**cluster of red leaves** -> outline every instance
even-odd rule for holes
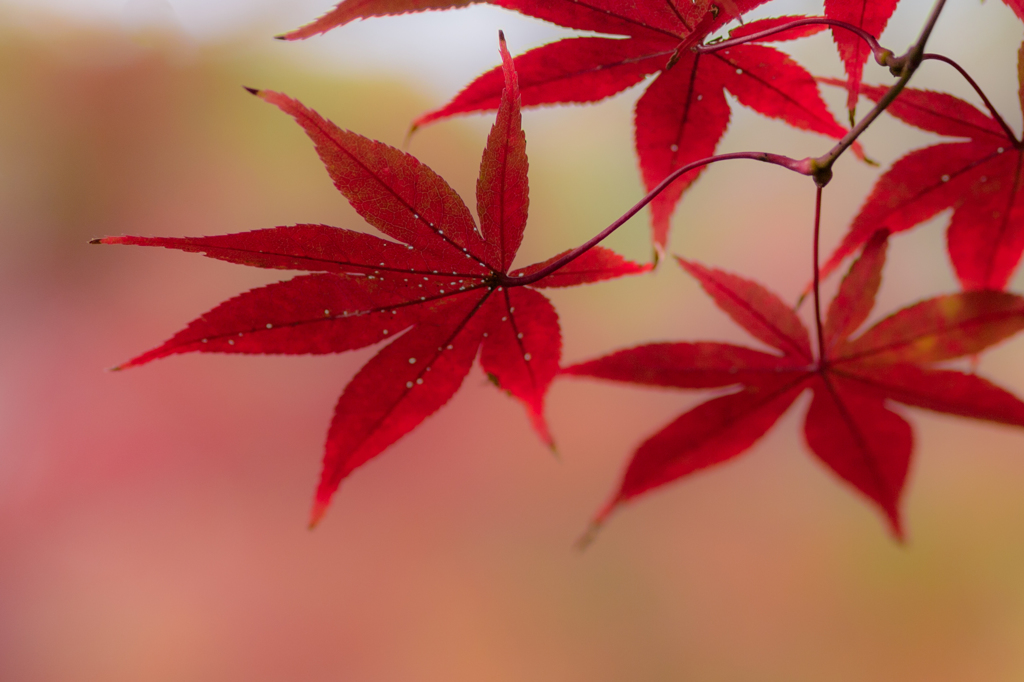
[[[559,371],[561,340],[557,314],[537,288],[576,285],[648,270],[599,247],[575,250],[527,268],[510,271],[525,229],[528,201],[527,162],[519,106],[598,101],[653,77],[636,106],[635,144],[647,190],[664,189],[651,200],[654,245],[665,247],[671,214],[702,168],[695,168],[663,188],[665,177],[714,153],[731,119],[726,90],[745,106],[801,129],[837,138],[846,134],[821,100],[816,79],[785,54],[762,43],[811,35],[826,26],[800,16],[751,21],[715,38],[717,31],[766,0],[343,0],[334,11],[283,38],[305,38],[363,18],[487,2],[572,29],[605,34],[559,40],[512,59],[501,40],[502,65],[476,79],[446,105],[419,118],[413,127],[468,112],[498,110],[482,159],[477,191],[479,229],[465,204],[443,180],[408,154],[336,127],[297,102],[274,92],[251,91],[293,116],[310,136],[338,189],[387,239],[324,225],[298,225],[217,237],[181,238],[111,237],[98,242],[172,247],[251,266],[316,272],[242,294],[208,312],[161,346],[130,361],[124,367],[183,352],[276,353],[336,353],[391,340],[345,387],[330,427],[312,521],[319,519],[342,480],[447,403],[477,357],[496,383],[524,404],[541,439],[552,442],[543,414],[546,391]],[[894,402],[962,416],[1024,427],[1024,402],[978,376],[936,364],[978,353],[1024,328],[1024,298],[1003,291],[1024,253],[1024,145],[989,104],[990,115],[948,94],[904,89],[887,110],[907,123],[938,134],[967,139],[910,152],[883,175],[823,271],[825,275],[860,250],[822,322],[816,313],[817,344],[791,307],[757,283],[679,258],[719,307],[772,352],[713,342],[648,344],[566,368],[566,374],[665,387],[720,389],[720,394],[687,412],[638,447],[615,494],[595,518],[595,527],[621,504],[661,485],[739,455],[750,448],[807,389],[813,393],[803,431],[810,449],[826,466],[879,506],[898,537],[903,533],[899,505],[912,454],[912,427],[889,405]],[[948,250],[965,292],[931,298],[898,311],[857,335],[875,305],[889,234],[910,229],[946,208],[953,208]],[[889,89],[860,84],[871,46],[849,26],[879,36],[899,0],[825,0],[824,17],[850,26],[831,25],[848,79],[824,81],[848,88],[851,117],[859,95],[880,103]],[[1024,106],[1024,47],[1019,56],[1021,99]],[[1024,2],[1004,0],[1023,20]]]
[[[696,278],[718,307],[755,337],[782,355],[721,343],[665,343],[640,346],[564,369],[569,374],[641,384],[682,388],[717,388],[736,387],[734,391],[696,406],[643,443],[634,454],[617,492],[594,520],[598,525],[622,502],[695,471],[732,459],[750,448],[807,388],[814,392],[803,430],[808,446],[831,470],[881,507],[897,537],[903,534],[898,505],[912,453],[911,426],[885,403],[891,401],[957,415],[1024,426],[1024,402],[978,376],[931,366],[936,363],[977,353],[1024,328],[1024,298],[998,291],[967,292],[932,298],[898,311],[851,339],[870,314],[881,279],[888,234],[881,230],[871,239],[842,282],[822,328],[820,354],[814,357],[807,328],[781,299],[755,282],[679,258],[680,265]]]
[[[275,92],[251,91],[294,117],[309,135],[337,188],[366,220],[393,241],[350,230],[321,225],[298,225],[223,236],[186,238],[108,237],[97,242],[174,248],[249,266],[318,272],[249,291],[212,309],[160,346],[122,365],[123,369],[173,354],[192,352],[283,354],[334,354],[395,338],[365,365],[344,389],[328,433],[323,469],[311,520],[316,524],[343,478],[420,424],[455,394],[479,353],[483,369],[504,389],[523,402],[541,439],[552,444],[543,413],[545,394],[560,365],[561,337],[557,313],[544,295],[515,281],[540,271],[546,263],[508,272],[524,235],[528,204],[527,162],[516,73],[502,38],[505,88],[483,157],[477,187],[479,230],[468,208],[445,181],[413,157],[397,149],[341,129],[294,100]],[[647,269],[597,246],[564,267],[532,283],[533,287],[566,287],[642,272]]]
[[[874,36],[880,36],[886,27],[900,0],[824,0],[824,16],[830,19],[842,21],[862,29]],[[837,28],[833,30],[833,37],[848,76],[846,84],[849,94],[847,105],[852,117],[861,87],[863,68],[871,52],[866,43],[848,30]],[[1024,0],[1004,0],[1005,4],[1010,7],[1019,18],[1024,22]]]
[[[944,143],[913,151],[896,161],[890,169],[880,177],[845,238],[823,268],[825,275],[858,249],[880,225],[894,232],[907,231],[945,209],[954,209],[947,235],[948,251],[957,276],[965,289],[1004,289],[1024,254],[1024,147],[994,109],[989,116],[968,103],[949,94],[907,88],[886,110],[901,120],[920,129],[968,141]],[[1024,45],[1018,53],[1019,92],[1024,109]],[[876,102],[884,95],[886,88],[862,85],[861,93]]]
[[[635,142],[645,187],[650,190],[677,168],[712,155],[730,123],[730,109],[725,96],[727,90],[743,105],[799,128],[838,138],[845,134],[822,100],[815,80],[806,70],[782,52],[760,44],[746,44],[703,54],[690,50],[738,15],[762,4],[766,0],[738,0],[729,11],[705,0],[694,3],[669,1],[625,2],[618,0],[488,0],[493,4],[572,29],[604,33],[620,38],[582,37],[565,39],[530,51],[516,59],[524,106],[595,102],[634,86],[652,74],[657,74],[636,105]],[[318,21],[285,37],[303,38],[361,18],[429,9],[445,9],[472,4],[464,1],[382,0],[347,0]],[[419,117],[414,127],[455,115],[495,109],[500,99],[503,82],[499,67],[477,78],[445,106]],[[651,203],[653,239],[659,250],[667,243],[670,218],[684,192],[700,174],[700,169],[687,173]],[[731,32],[730,37],[749,35],[801,17],[785,17],[749,23]],[[769,37],[757,42],[798,38],[822,30],[822,26],[810,26]]]
[[[618,0],[344,0],[336,8],[313,23],[281,37],[289,39],[307,38],[359,19],[421,11],[452,9],[485,2],[572,29],[602,33],[626,38],[581,37],[562,40],[534,49],[517,58],[525,106],[598,101],[628,88],[652,74],[658,74],[636,105],[635,143],[645,187],[650,190],[675,169],[713,154],[729,123],[730,111],[723,92],[727,90],[743,105],[798,128],[840,138],[845,132],[828,112],[809,73],[783,53],[763,45],[745,44],[715,52],[697,53],[690,51],[732,20],[768,0],[738,0],[734,2],[659,0],[628,2]],[[495,109],[500,98],[502,78],[498,67],[472,82],[448,104],[418,118],[413,127],[459,114]],[[881,35],[900,0],[824,0],[824,17],[859,27],[875,37]],[[845,28],[833,27],[833,37],[847,73],[848,105],[852,116],[861,88],[861,75],[872,50],[862,38]],[[651,203],[653,241],[659,249],[666,246],[671,216],[682,195],[702,171],[691,170]],[[729,33],[729,38],[746,36],[802,17],[782,17],[749,23]],[[821,31],[824,26],[806,26],[754,42],[790,40]],[[849,257],[878,225],[859,230],[860,242],[843,245]],[[1024,0],[1003,0],[1023,21]],[[885,88],[864,89],[863,93],[877,100]],[[940,130],[944,134],[974,136],[963,132]],[[907,117],[909,123],[933,130]]]

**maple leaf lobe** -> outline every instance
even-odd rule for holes
[[[309,24],[290,32],[274,37],[280,40],[299,40],[323,33],[351,22],[357,19],[400,14],[430,10],[440,10],[467,6],[484,0],[343,0],[335,8]]]

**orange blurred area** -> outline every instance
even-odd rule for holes
[[[2,682],[239,680],[619,682],[624,680],[1007,681],[1024,680],[1024,432],[898,407],[915,426],[916,456],[904,502],[909,542],[896,545],[878,514],[809,455],[800,435],[806,395],[750,454],[640,499],[617,513],[586,553],[571,546],[611,491],[633,447],[703,395],[560,379],[548,398],[558,460],[534,437],[523,409],[474,370],[451,403],[343,484],[320,528],[305,530],[326,431],[337,395],[374,349],[327,357],[179,356],[121,373],[103,371],[155,345],[225,298],[283,276],[166,250],[87,245],[99,235],[213,235],[308,221],[361,229],[364,224],[334,189],[304,134],[286,115],[246,94],[243,85],[280,90],[302,100],[342,126],[401,147],[410,120],[441,102],[427,89],[403,80],[315,71],[285,56],[287,45],[238,38],[203,44],[166,34],[14,21],[15,11],[0,5],[0,651]],[[532,263],[586,240],[642,196],[630,142],[632,92],[601,105],[525,113],[531,168],[531,219],[518,264]],[[676,215],[672,251],[753,277],[793,301],[809,278],[813,187],[778,169],[741,163],[706,173]],[[669,259],[649,276],[551,293],[562,320],[567,363],[651,340],[713,339],[752,344]],[[953,289],[940,218],[894,241],[875,319],[913,300]],[[489,116],[440,123],[416,133],[408,149],[447,179],[471,204]],[[1004,22],[975,58],[1003,60],[983,81],[1018,130],[1015,61],[1020,27],[1002,4],[989,2],[983,20]],[[796,156],[822,152],[828,142],[737,109],[724,149],[766,148]],[[835,244],[880,171],[844,158],[826,195],[825,249]],[[980,358],[979,372],[1024,396],[1024,339],[1016,337]],[[932,138],[888,120],[864,140],[869,154],[886,163]],[[608,245],[638,261],[651,254],[645,215],[615,234]],[[839,66],[824,34],[802,54],[834,76]]]

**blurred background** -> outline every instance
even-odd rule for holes
[[[286,91],[346,128],[400,146],[413,117],[446,101],[473,76],[497,64],[496,29],[504,28],[514,54],[566,34],[542,23],[487,7],[367,21],[295,45],[270,39],[329,10],[330,0],[0,0],[0,681],[580,681],[1007,681],[1024,679],[1024,432],[900,407],[915,426],[916,455],[904,503],[909,540],[898,546],[877,513],[809,455],[800,435],[806,395],[751,452],[731,463],[662,489],[621,510],[584,554],[571,548],[638,443],[702,396],[568,379],[555,382],[548,412],[561,455],[558,461],[535,438],[519,405],[491,387],[476,368],[450,404],[346,482],[317,531],[305,530],[328,423],[339,391],[375,349],[327,357],[176,356],[123,374],[104,371],[163,340],[224,298],[283,276],[176,252],[87,245],[98,235],[213,235],[308,221],[359,229],[364,225],[333,188],[307,138],[287,116],[243,92],[242,85]],[[631,141],[633,90],[599,105],[526,112],[531,170],[531,220],[518,263],[529,264],[582,242],[642,196]],[[670,251],[748,275],[793,301],[809,278],[814,188],[807,181],[766,165],[718,165],[693,188],[677,213]],[[550,293],[562,318],[566,363],[652,340],[722,340],[755,345],[669,261],[649,276]],[[1015,129],[1020,130],[1016,53],[1024,31],[1003,3],[951,0],[929,47],[962,61]],[[956,288],[943,247],[946,215],[894,240],[875,319],[911,302]],[[415,134],[408,149],[447,179],[470,203],[490,115],[438,123]],[[823,152],[829,141],[760,118],[737,105],[722,150],[759,149],[798,157]],[[823,245],[836,245],[880,170],[844,157],[826,194]],[[862,139],[869,155],[884,164],[936,138],[885,118]],[[1023,336],[982,356],[979,372],[1024,396]],[[920,28],[930,3],[903,0],[882,43],[901,52]],[[834,50],[825,34],[784,46],[820,75],[840,75]],[[651,256],[645,214],[614,234],[608,245],[638,261]],[[975,99],[944,65],[923,68],[916,83]],[[772,13],[819,13],[820,5],[795,0],[771,5]],[[868,67],[868,81],[890,82],[884,70]],[[826,92],[839,117],[845,93]]]

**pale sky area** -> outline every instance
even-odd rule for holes
[[[364,21],[316,38],[280,48],[323,69],[335,63],[341,71],[409,73],[420,83],[449,95],[482,71],[498,64],[496,41],[498,28],[504,29],[514,53],[571,33],[545,23],[489,6],[477,6],[450,12],[432,12]],[[128,31],[159,28],[181,31],[196,41],[215,41],[229,38],[266,39],[314,20],[337,4],[337,0],[0,0],[0,7],[7,5],[36,14],[56,15],[75,22],[119,26]]]
[[[446,99],[475,77],[497,64],[496,33],[503,28],[514,55],[573,32],[491,6],[479,5],[454,11],[425,13],[357,22],[327,34],[282,48],[291,56],[319,70],[404,75]],[[36,14],[54,14],[72,21],[119,26],[130,32],[159,26],[182,32],[194,40],[205,42],[231,38],[258,41],[305,24],[334,7],[338,0],[0,0],[0,7],[11,6]],[[999,0],[950,0],[931,43],[978,45],[976,41],[959,41],[957,32],[976,30],[979,21],[993,41],[1018,40],[1019,26]],[[931,0],[902,0],[882,42],[898,51],[912,41],[932,4]],[[823,36],[815,41],[783,44],[786,50],[794,49],[818,74],[839,75],[839,65],[834,52],[823,50],[829,39]],[[786,14],[816,14],[822,12],[820,0],[779,0],[748,14],[748,18]],[[968,67],[973,57],[978,59],[981,72],[987,70],[985,55],[953,55]],[[1015,63],[1002,70],[1015,76]],[[1004,15],[1007,20],[992,22]]]

